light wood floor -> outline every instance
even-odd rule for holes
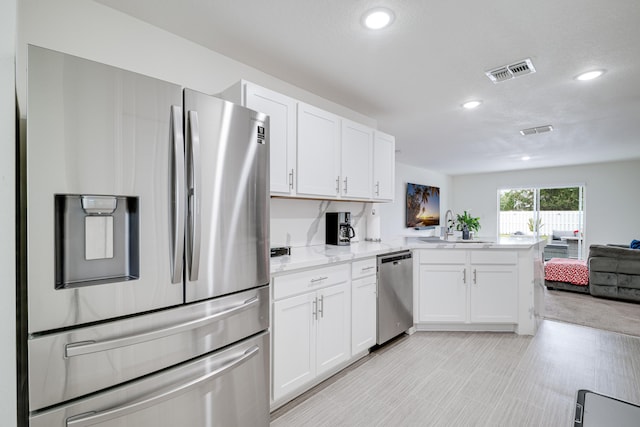
[[[545,319],[535,337],[526,337],[508,333],[421,332],[400,339],[376,351],[355,366],[340,373],[272,414],[271,427],[300,426],[571,426],[577,389],[588,389],[640,405],[640,338]]]

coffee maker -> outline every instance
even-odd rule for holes
[[[351,239],[355,237],[355,231],[351,225],[351,216],[350,212],[328,212],[326,215],[326,244],[343,246],[350,245]]]

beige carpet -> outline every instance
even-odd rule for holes
[[[545,318],[562,321],[635,336],[640,336],[640,304],[606,299],[595,297],[588,294],[581,294],[568,291],[556,290],[549,290],[545,288]]]

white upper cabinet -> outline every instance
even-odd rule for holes
[[[296,181],[296,100],[249,82],[242,81],[222,93],[224,98],[254,110],[270,115],[270,124],[269,128],[270,136],[269,142],[270,146],[270,186],[271,194],[295,196]]]
[[[340,118],[336,115],[304,103],[298,102],[297,122],[298,140],[297,152],[298,180],[297,193],[308,196],[318,196],[330,198],[337,198],[340,193],[340,160],[341,156],[340,149]]]
[[[295,168],[296,154],[296,101],[286,96],[255,85],[247,83],[245,91],[245,97],[246,107],[268,114],[270,118],[270,183],[271,193],[288,195],[295,194],[295,184],[296,172]]]
[[[395,193],[395,137],[375,130],[374,134],[373,157],[373,199],[383,201],[393,201]]]
[[[372,189],[373,135],[373,129],[342,118],[341,164],[341,197],[347,199],[371,199],[372,195]]]
[[[381,132],[247,81],[241,80],[221,93],[222,98],[266,114],[270,116],[270,191],[273,196],[371,201],[394,201],[395,151],[395,137]]]

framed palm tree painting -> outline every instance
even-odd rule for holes
[[[411,228],[419,228],[432,227],[440,225],[440,191],[439,187],[411,183],[407,183],[406,192],[406,227]]]

